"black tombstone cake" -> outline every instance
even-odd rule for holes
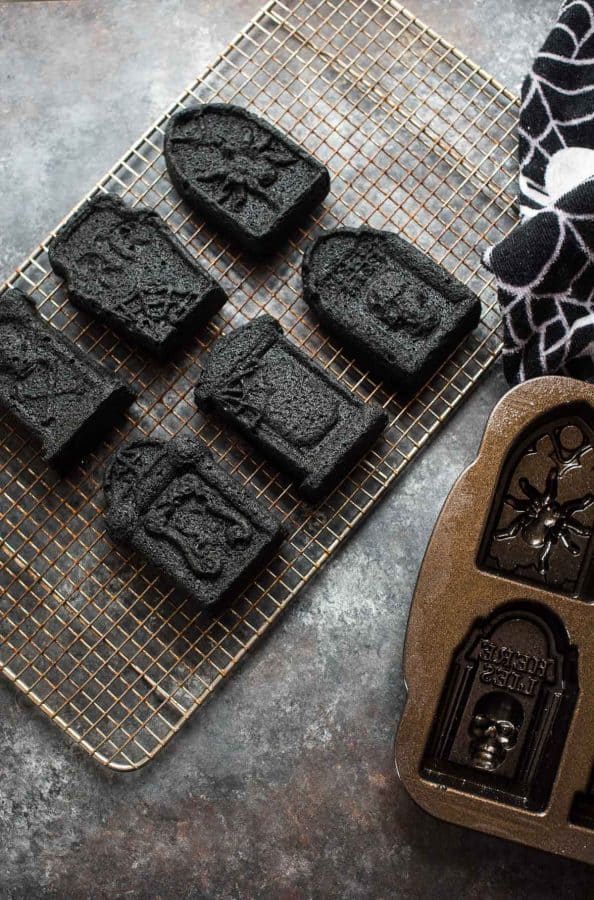
[[[167,442],[151,439],[141,439],[122,446],[115,455],[104,477],[104,493],[107,505],[107,529],[114,542],[136,549],[206,609],[230,598],[261,568],[283,538],[283,529],[279,521],[247,490],[240,485],[215,462],[207,448],[199,441],[189,438],[178,438]]]
[[[166,131],[164,149],[168,172],[178,192],[202,216],[250,252],[260,254],[271,253],[291,229],[301,222],[328,193],[330,182],[328,170],[299,146],[271,125],[240,107],[223,104],[207,104],[181,111],[170,119]]]
[[[66,279],[69,295],[74,303],[161,358],[166,357],[214,314],[226,302],[226,294],[214,279],[197,263],[156,212],[145,208],[130,208],[114,195],[100,195],[87,203],[69,219],[50,244],[49,257],[53,269]]]
[[[480,301],[470,290],[425,255],[394,233],[362,228],[337,230],[321,235],[305,254],[302,269],[304,298],[322,322],[363,364],[390,384],[404,397],[409,396],[428,379],[468,332],[477,326],[480,316]]]
[[[0,296],[0,406],[12,414],[40,443],[44,460],[55,465],[67,464],[91,449],[136,397],[133,389],[83,352],[62,334],[39,317],[32,300],[18,289],[11,289]]]
[[[242,432],[280,467],[297,481],[299,490],[306,499],[316,500],[333,488],[342,477],[370,447],[387,424],[386,412],[376,403],[364,403],[302,351],[285,338],[278,322],[267,314],[216,341],[196,389],[196,402],[206,411],[213,411]]]

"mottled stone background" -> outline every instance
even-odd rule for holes
[[[582,898],[594,894],[594,871],[582,866],[438,822],[415,807],[398,783],[392,765],[393,734],[403,700],[401,653],[407,613],[419,563],[438,511],[457,474],[474,456],[487,415],[506,387],[499,370],[492,374],[364,526],[300,598],[271,636],[152,766],[133,776],[110,776],[69,745],[60,732],[0,683],[0,897],[5,898],[79,897],[296,898]],[[0,3],[0,270],[4,277],[90,187],[164,107],[214,57],[257,10],[261,0],[62,0]],[[524,70],[558,9],[556,0],[408,0],[411,9],[512,88],[518,90]]]

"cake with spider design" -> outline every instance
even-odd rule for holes
[[[193,438],[179,437],[168,442],[152,439],[139,439],[124,445],[117,451],[104,476],[104,494],[107,506],[106,525],[115,544],[127,546],[141,553],[175,584],[194,598],[201,607],[208,608],[234,597],[250,578],[260,570],[283,539],[284,531],[280,522],[267,508],[217,464],[204,444]]]
[[[285,337],[279,323],[269,315],[262,315],[216,342],[207,361],[195,394],[198,405],[207,412],[212,411],[241,432],[296,481],[298,490],[307,500],[316,501],[331,490],[373,444],[387,424],[387,414],[376,402],[364,403],[344,385]]]
[[[228,104],[213,103],[183,110],[172,116],[166,128],[164,150],[169,175],[179,194],[202,216],[249,252],[260,255],[273,252],[286,235],[306,217],[327,195],[330,185],[329,171],[302,148],[270,124],[243,108]]]
[[[60,468],[78,459],[95,445],[132,403],[136,395],[132,388],[81,350],[70,340],[40,317],[31,298],[18,289],[9,289],[0,296],[0,407],[8,412],[40,443],[43,460]]]
[[[327,330],[333,333],[372,372],[393,386],[401,397],[408,397],[428,379],[468,333],[478,325],[480,317],[480,301],[467,287],[397,234],[365,227],[357,229],[339,229],[322,234],[304,254],[302,269],[304,298]]]
[[[114,194],[97,196],[83,205],[67,222],[50,244],[48,254],[53,269],[66,280],[70,298],[78,306],[160,358],[166,358],[217,312],[226,301],[226,294],[220,286],[196,261],[155,211],[141,207],[131,208]]]

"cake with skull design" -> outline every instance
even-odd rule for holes
[[[480,301],[467,287],[398,235],[390,232],[361,228],[335,230],[321,235],[305,253],[302,268],[304,298],[326,328],[336,336],[371,371],[388,382],[402,396],[409,396],[428,379],[468,333],[477,326],[480,316]]]

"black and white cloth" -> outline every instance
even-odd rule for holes
[[[536,58],[523,86],[519,131],[520,180],[520,223],[505,240],[485,253],[484,263],[497,277],[499,298],[504,320],[504,372],[510,385],[536,376],[556,373],[577,374],[594,354],[594,0],[565,0],[555,25]]]

